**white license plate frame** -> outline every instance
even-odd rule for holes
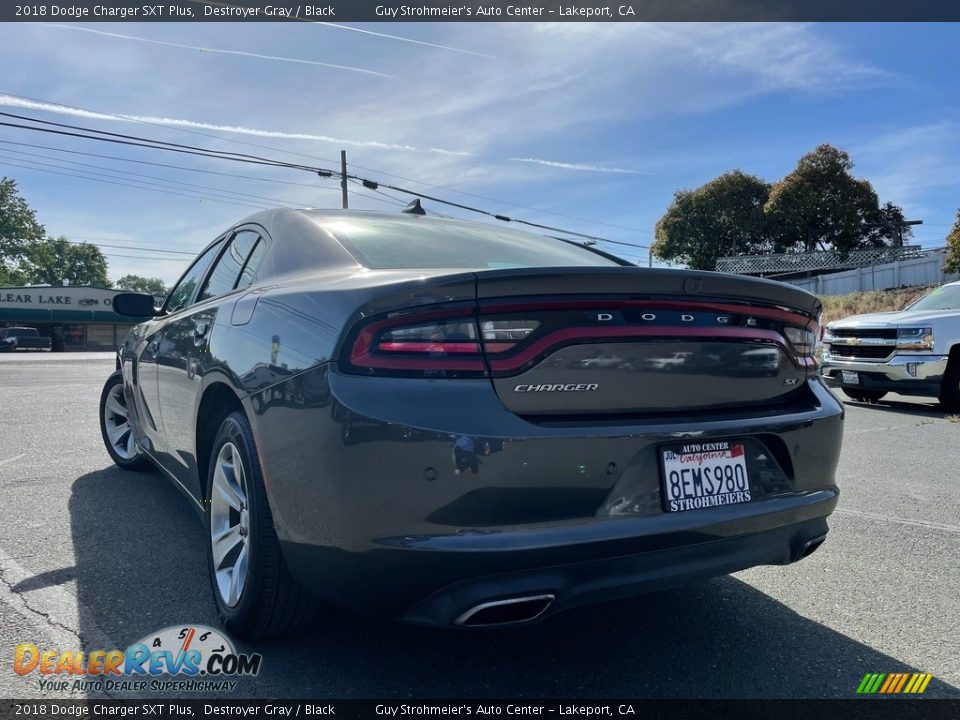
[[[841,370],[841,379],[842,383],[850,385],[860,385],[860,378],[859,373],[855,371]]]
[[[722,506],[749,503],[752,498],[746,455],[746,443],[741,440],[730,440],[687,444],[681,447],[664,448],[660,450],[661,488],[665,512],[683,512]]]

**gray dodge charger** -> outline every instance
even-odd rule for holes
[[[786,565],[809,555],[824,541],[838,496],[834,473],[841,447],[843,408],[816,374],[820,305],[814,296],[785,284],[714,273],[640,268],[593,248],[511,229],[413,214],[283,209],[261,212],[228,229],[200,254],[157,310],[150,295],[117,294],[114,310],[141,319],[118,348],[117,369],[103,387],[99,419],[107,451],[121,469],[157,468],[177,485],[205,522],[211,591],[226,629],[238,637],[271,637],[305,625],[323,601],[416,624],[476,628],[526,623],[578,605],[628,596],[763,564]]]

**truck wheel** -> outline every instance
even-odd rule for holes
[[[125,394],[123,377],[121,371],[117,369],[107,380],[103,388],[100,399],[99,412],[101,434],[106,449],[111,458],[118,467],[125,470],[138,471],[147,469],[150,465],[148,460],[141,454],[135,444],[129,419],[128,403]]]
[[[960,412],[960,356],[954,356],[950,361],[942,382],[939,398],[941,404],[945,410],[953,412]]]
[[[841,388],[842,392],[853,400],[860,402],[876,402],[883,398],[887,394],[885,391],[865,390]]]
[[[307,625],[315,616],[316,602],[313,596],[294,582],[283,559],[263,482],[260,463],[249,422],[243,412],[237,411],[227,416],[220,427],[213,444],[207,478],[206,516],[209,539],[207,544],[209,573],[214,597],[221,622],[232,635],[244,639],[261,639],[288,634]]]

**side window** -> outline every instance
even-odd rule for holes
[[[199,297],[200,301],[228,293],[236,286],[239,274],[247,258],[259,239],[259,234],[249,230],[243,230],[236,233],[214,267],[204,288]]]
[[[237,288],[244,288],[252,284],[258,267],[267,249],[267,243],[261,238],[257,243],[247,259],[237,283]]]
[[[211,263],[223,245],[222,241],[216,243],[200,256],[181,278],[177,284],[168,296],[164,308],[169,313],[175,312],[187,306],[197,286],[203,278]]]

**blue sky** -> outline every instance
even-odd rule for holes
[[[655,224],[677,188],[693,188],[734,167],[775,181],[793,168],[799,156],[824,141],[850,151],[859,176],[870,179],[882,200],[902,204],[908,217],[925,220],[914,239],[927,247],[942,245],[960,202],[960,25],[835,24],[359,24],[350,29],[321,24],[101,23],[71,26],[0,24],[0,110],[181,143],[331,166],[345,148],[354,172],[512,216],[646,246]],[[290,170],[269,169],[2,128],[0,140],[183,166],[194,170],[166,168],[0,142],[0,175],[13,176],[51,234],[139,249],[105,247],[113,279],[130,271],[175,280],[188,258],[156,250],[195,252],[226,226],[256,210],[248,205],[339,206],[339,183]],[[386,210],[403,203],[351,189],[351,207]],[[646,263],[646,249],[618,248],[625,257]],[[429,202],[425,206],[452,216],[470,216]],[[92,174],[109,184],[75,176]]]

